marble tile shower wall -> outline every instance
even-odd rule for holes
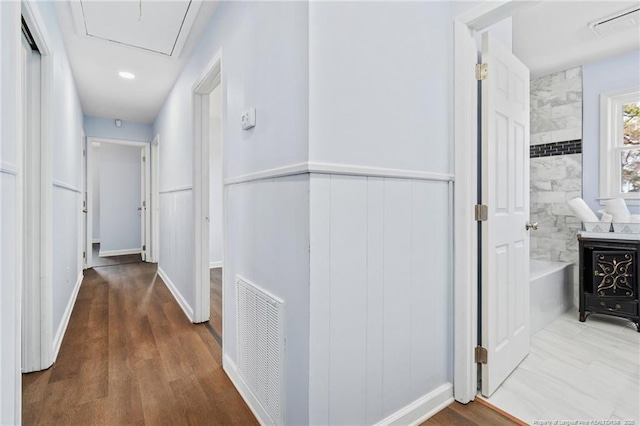
[[[531,146],[546,144],[557,149],[538,149],[533,146],[530,167],[531,221],[539,222],[539,230],[531,232],[531,259],[569,262],[574,264],[574,303],[577,303],[578,263],[578,248],[576,236],[581,224],[571,213],[566,203],[570,199],[582,196],[582,163],[581,144],[575,143],[582,140],[582,68],[578,67],[536,79],[531,81]]]

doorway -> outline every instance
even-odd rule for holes
[[[225,95],[222,74],[222,62],[221,53],[217,53],[202,76],[194,83],[194,115],[195,137],[194,179],[195,221],[195,296],[194,323],[206,322],[211,333],[222,346],[224,335],[223,330],[224,285],[225,221],[224,159],[223,126],[225,114]]]
[[[95,138],[87,138],[87,197],[86,266],[89,268],[147,261],[147,247],[150,247],[151,228],[150,188],[150,147],[149,143],[133,141]]]

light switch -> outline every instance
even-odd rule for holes
[[[241,118],[241,122],[242,128],[243,130],[247,130],[252,128],[255,127],[256,123],[256,113],[255,108],[252,107],[242,113]]]

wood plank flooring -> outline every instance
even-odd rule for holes
[[[210,324],[213,329],[221,338],[222,334],[222,268],[214,268],[210,270]]]
[[[523,423],[516,422],[502,415],[489,407],[478,402],[471,402],[465,405],[457,402],[456,401],[420,425],[422,426],[482,426],[486,425],[499,426],[503,426],[522,425]]]
[[[135,263],[87,270],[57,361],[54,366],[45,371],[23,375],[23,421],[24,425],[45,424],[83,425],[98,424],[169,424],[249,425],[258,423],[221,368],[221,349],[205,325],[194,325],[189,322],[156,272],[154,264]]]
[[[99,257],[100,243],[92,243],[92,259],[93,267],[97,267],[117,265],[121,264],[138,263],[142,262],[140,254],[123,255],[119,256]]]

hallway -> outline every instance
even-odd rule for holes
[[[221,367],[221,348],[205,326],[190,323],[156,272],[156,264],[135,263],[87,270],[57,361],[49,370],[23,375],[23,421],[25,425],[44,424],[256,424],[255,419]]]

